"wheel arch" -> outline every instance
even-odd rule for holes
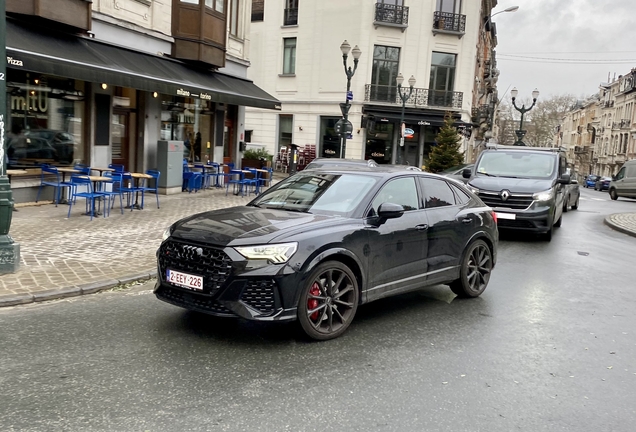
[[[332,248],[322,251],[311,259],[305,267],[304,270],[305,274],[309,274],[314,268],[323,263],[329,261],[337,261],[347,266],[353,273],[358,284],[358,289],[360,293],[359,300],[362,303],[362,298],[363,288],[366,281],[362,271],[362,265],[358,258],[350,251],[339,246],[338,248]]]

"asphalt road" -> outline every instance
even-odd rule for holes
[[[479,300],[458,300],[444,285],[362,306],[350,330],[338,340],[320,343],[306,342],[293,325],[259,324],[201,316],[156,301],[148,284],[121,291],[0,310],[0,430],[5,431],[552,431],[633,431],[636,420],[636,284],[634,275],[636,239],[612,230],[601,222],[608,213],[636,211],[636,200],[610,201],[607,194],[583,189],[580,210],[565,213],[563,224],[549,243],[530,237],[505,235],[500,243],[499,260],[488,289]]]

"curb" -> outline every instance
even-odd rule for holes
[[[16,294],[0,296],[0,307],[6,307],[53,300],[71,297],[96,293],[135,282],[141,282],[146,281],[156,276],[156,269],[152,269],[122,277],[119,279],[108,279],[83,285],[47,290],[31,294]]]
[[[615,230],[631,236],[636,237],[636,232],[630,229],[624,227],[618,224],[614,223],[611,219],[613,215],[608,215],[604,220],[604,224]]]

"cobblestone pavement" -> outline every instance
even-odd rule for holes
[[[56,207],[51,204],[21,207],[14,213],[10,233],[21,248],[21,263],[17,273],[0,275],[0,307],[92,293],[134,281],[152,278],[156,276],[156,262],[155,253],[160,243],[163,231],[173,222],[192,213],[246,204],[252,197],[226,196],[224,189],[211,189],[192,193],[184,193],[160,197],[161,208],[157,210],[154,197],[148,197],[143,211],[124,210],[123,216],[116,208],[108,218],[99,217],[93,220],[81,215],[84,209],[83,202],[74,208],[70,219],[66,218],[68,207],[64,205]],[[636,213],[611,214],[604,222],[614,229],[636,237]]]
[[[636,213],[621,213],[610,215],[605,218],[605,224],[609,226],[614,229],[629,235],[636,237]]]
[[[20,267],[16,273],[0,275],[0,306],[6,306],[90,293],[136,280],[148,279],[156,276],[156,262],[155,253],[160,243],[162,234],[167,227],[176,220],[194,213],[245,204],[254,197],[233,196],[231,192],[227,197],[224,189],[210,189],[192,193],[183,193],[160,197],[161,208],[157,210],[155,196],[146,197],[145,210],[124,210],[123,216],[116,205],[109,217],[90,218],[81,214],[84,210],[83,200],[78,200],[78,205],[73,207],[71,217],[66,219],[68,208],[65,204],[56,207],[52,204],[18,207],[19,212],[14,212],[10,234],[20,246]]]

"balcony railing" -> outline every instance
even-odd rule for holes
[[[448,12],[434,11],[433,32],[434,34],[441,33],[446,33],[459,35],[460,37],[465,33],[466,15],[451,13]]]
[[[287,26],[293,25],[297,25],[298,21],[298,8],[288,8],[284,10],[284,25]]]
[[[423,107],[440,107],[461,109],[463,101],[463,92],[433,90],[422,88],[414,88],[411,96],[406,103],[407,106]],[[396,86],[391,86],[367,84],[365,87],[365,102],[379,102],[393,104],[402,105],[402,101],[398,94]]]
[[[375,16],[374,25],[384,25],[405,28],[408,26],[408,21],[409,7],[405,6],[380,3],[376,3]]]

